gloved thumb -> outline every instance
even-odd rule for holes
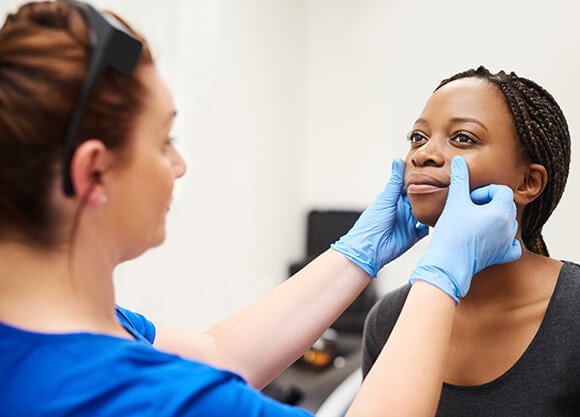
[[[451,164],[450,183],[447,202],[456,201],[464,202],[467,198],[471,203],[470,195],[469,174],[466,162],[464,158],[456,155],[452,160]]]

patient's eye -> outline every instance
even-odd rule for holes
[[[464,145],[470,145],[478,143],[478,139],[473,135],[469,133],[462,131],[453,134],[450,138],[450,140],[459,144]]]
[[[407,139],[413,147],[413,145],[421,144],[426,141],[428,140],[428,138],[424,133],[417,131],[412,131],[407,134]]]

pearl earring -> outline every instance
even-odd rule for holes
[[[107,204],[109,200],[107,196],[105,194],[101,194],[100,197],[99,201],[101,205],[103,205]]]

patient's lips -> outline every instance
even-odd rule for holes
[[[443,191],[446,191],[449,186],[449,180],[445,181],[441,180],[436,177],[426,174],[410,174],[407,179],[406,188],[407,194],[425,194]]]

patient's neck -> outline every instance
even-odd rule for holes
[[[524,249],[520,259],[512,263],[493,265],[481,271],[473,277],[469,291],[460,304],[468,304],[473,306],[494,304],[503,305],[508,308],[527,302],[533,299],[548,297],[552,294],[562,263],[553,259],[535,254]]]

